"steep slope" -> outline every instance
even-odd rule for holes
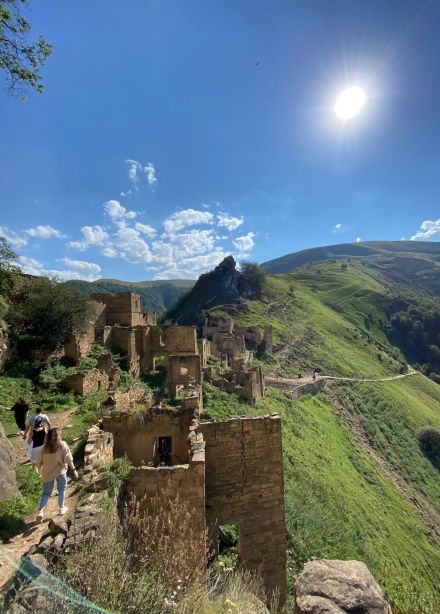
[[[328,260],[345,260],[358,261],[370,268],[378,275],[391,282],[413,290],[436,296],[440,296],[440,242],[401,241],[397,242],[376,241],[344,244],[314,248],[294,253],[266,262],[261,265],[268,273],[275,274],[291,272],[305,265]]]
[[[195,282],[191,280],[142,281],[140,282],[129,282],[113,279],[101,279],[94,282],[89,282],[81,280],[73,280],[64,282],[89,294],[105,292],[112,294],[116,294],[122,292],[135,292],[139,294],[141,298],[141,306],[144,311],[154,311],[161,313],[170,308],[179,298],[184,293],[191,289]]]
[[[440,497],[439,472],[421,452],[416,435],[418,427],[429,425],[440,428],[440,386],[418,373],[399,380],[380,382],[328,382],[317,397],[306,396],[295,402],[282,392],[269,389],[264,399],[253,409],[214,389],[207,389],[205,408],[209,415],[220,418],[246,413],[253,415],[278,410],[283,420],[283,443],[285,460],[286,512],[291,567],[297,570],[310,556],[363,559],[384,586],[394,605],[394,612],[433,614],[440,610],[438,599],[440,584]],[[316,368],[324,375],[380,379],[407,372],[406,358],[390,341],[386,324],[390,287],[379,280],[373,270],[357,261],[319,263],[285,275],[269,276],[262,300],[245,300],[232,315],[237,325],[273,325],[275,354],[257,357],[266,373],[296,375]]]

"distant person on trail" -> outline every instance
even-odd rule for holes
[[[43,490],[36,519],[37,524],[43,521],[44,509],[51,495],[56,479],[57,485],[59,509],[59,514],[64,515],[68,509],[64,504],[67,481],[67,465],[72,469],[74,481],[78,480],[78,475],[74,466],[72,454],[66,442],[61,439],[60,429],[56,428],[50,428],[47,433],[45,443],[38,455],[37,466],[42,475],[43,486]]]
[[[45,441],[46,434],[46,430],[43,424],[43,420],[41,416],[37,416],[33,427],[31,436],[32,440],[31,446],[29,451],[30,453],[30,459],[33,467],[37,470],[36,465],[39,455],[40,450],[42,449]]]
[[[29,405],[24,398],[20,397],[16,402],[11,409],[14,413],[15,421],[19,429],[22,436],[26,428],[26,423],[27,415],[29,411]]]
[[[314,368],[312,371],[312,377],[314,381],[316,380],[317,376],[317,370]]]

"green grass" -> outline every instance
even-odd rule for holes
[[[419,374],[402,380],[370,384],[337,384],[336,391],[343,405],[357,416],[370,442],[393,466],[407,481],[425,495],[440,512],[440,473],[424,455],[420,449],[416,434],[418,427],[429,425],[440,428],[440,386]]]
[[[322,374],[348,376],[381,377],[399,373],[404,362],[401,353],[389,343],[382,329],[385,289],[372,275],[370,271],[361,265],[348,265],[347,270],[342,270],[340,263],[325,263],[309,267],[293,274],[268,277],[266,297],[261,301],[246,301],[244,308],[233,317],[237,325],[257,325],[262,331],[266,324],[272,325],[275,349],[283,351],[272,356],[264,356],[261,361],[265,370],[294,375],[299,372],[307,373],[316,367]]]
[[[41,492],[41,479],[33,469],[29,466],[17,465],[16,470],[17,484],[21,495],[0,501],[0,539],[7,540],[20,531],[24,525],[24,518],[32,512],[36,508]]]
[[[294,403],[280,391],[270,390],[256,408],[243,404],[234,395],[230,395],[230,405],[219,391],[210,391],[205,400],[205,411],[215,419],[224,419],[238,414],[261,415],[277,411],[282,418],[286,509],[289,556],[289,576],[298,571],[306,560],[313,556],[328,558],[363,560],[384,588],[395,605],[395,612],[435,613],[433,601],[440,585],[440,550],[428,541],[428,530],[423,521],[382,472],[376,468],[324,396],[314,397],[307,396]],[[429,605],[424,609],[423,600]],[[415,602],[417,607],[411,610]]]

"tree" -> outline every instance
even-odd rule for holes
[[[436,467],[440,470],[440,431],[432,426],[424,426],[417,431],[417,438],[422,451],[425,455],[432,463]]]
[[[13,298],[13,307],[10,311],[10,323],[16,334],[30,337],[35,347],[46,350],[54,350],[60,347],[65,341],[70,333],[84,331],[90,319],[91,311],[91,303],[86,294],[66,284],[62,284],[46,278],[36,278],[31,280],[24,280],[19,289]]]
[[[240,266],[241,272],[244,279],[249,286],[251,286],[257,296],[261,296],[263,291],[266,280],[267,275],[265,270],[256,263],[249,261],[241,261]]]
[[[7,240],[4,237],[0,236],[0,293],[5,294],[9,294],[12,288],[15,279],[19,271],[19,268],[16,263],[18,257]]]
[[[26,39],[31,27],[30,23],[22,16],[21,9],[28,5],[28,0],[0,0],[0,67],[6,74],[9,92],[13,94],[19,93],[28,87],[32,87],[40,94],[43,90],[39,71],[52,51],[52,47],[42,36],[38,37],[37,41],[32,43]]]

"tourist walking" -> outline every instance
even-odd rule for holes
[[[38,455],[37,466],[41,472],[43,484],[43,490],[36,519],[37,523],[42,521],[44,513],[44,509],[52,493],[55,481],[57,482],[59,510],[60,515],[66,514],[68,508],[64,505],[67,482],[67,465],[72,469],[74,481],[78,480],[78,475],[74,466],[72,454],[66,442],[61,439],[60,429],[56,428],[50,428],[46,435],[45,443]]]
[[[43,413],[42,407],[37,407],[35,410],[35,414],[28,419],[23,437],[24,439],[28,434],[33,429],[36,418],[41,418],[43,426],[49,428],[51,427],[51,424],[47,414]]]
[[[20,397],[16,402],[11,409],[14,413],[15,420],[18,428],[22,436],[26,428],[26,423],[27,415],[29,411],[29,405],[24,398]]]
[[[33,467],[36,469],[36,465],[39,457],[39,453],[43,447],[45,440],[46,434],[46,430],[41,417],[37,416],[32,430],[31,437],[31,446],[29,452],[29,456]]]

